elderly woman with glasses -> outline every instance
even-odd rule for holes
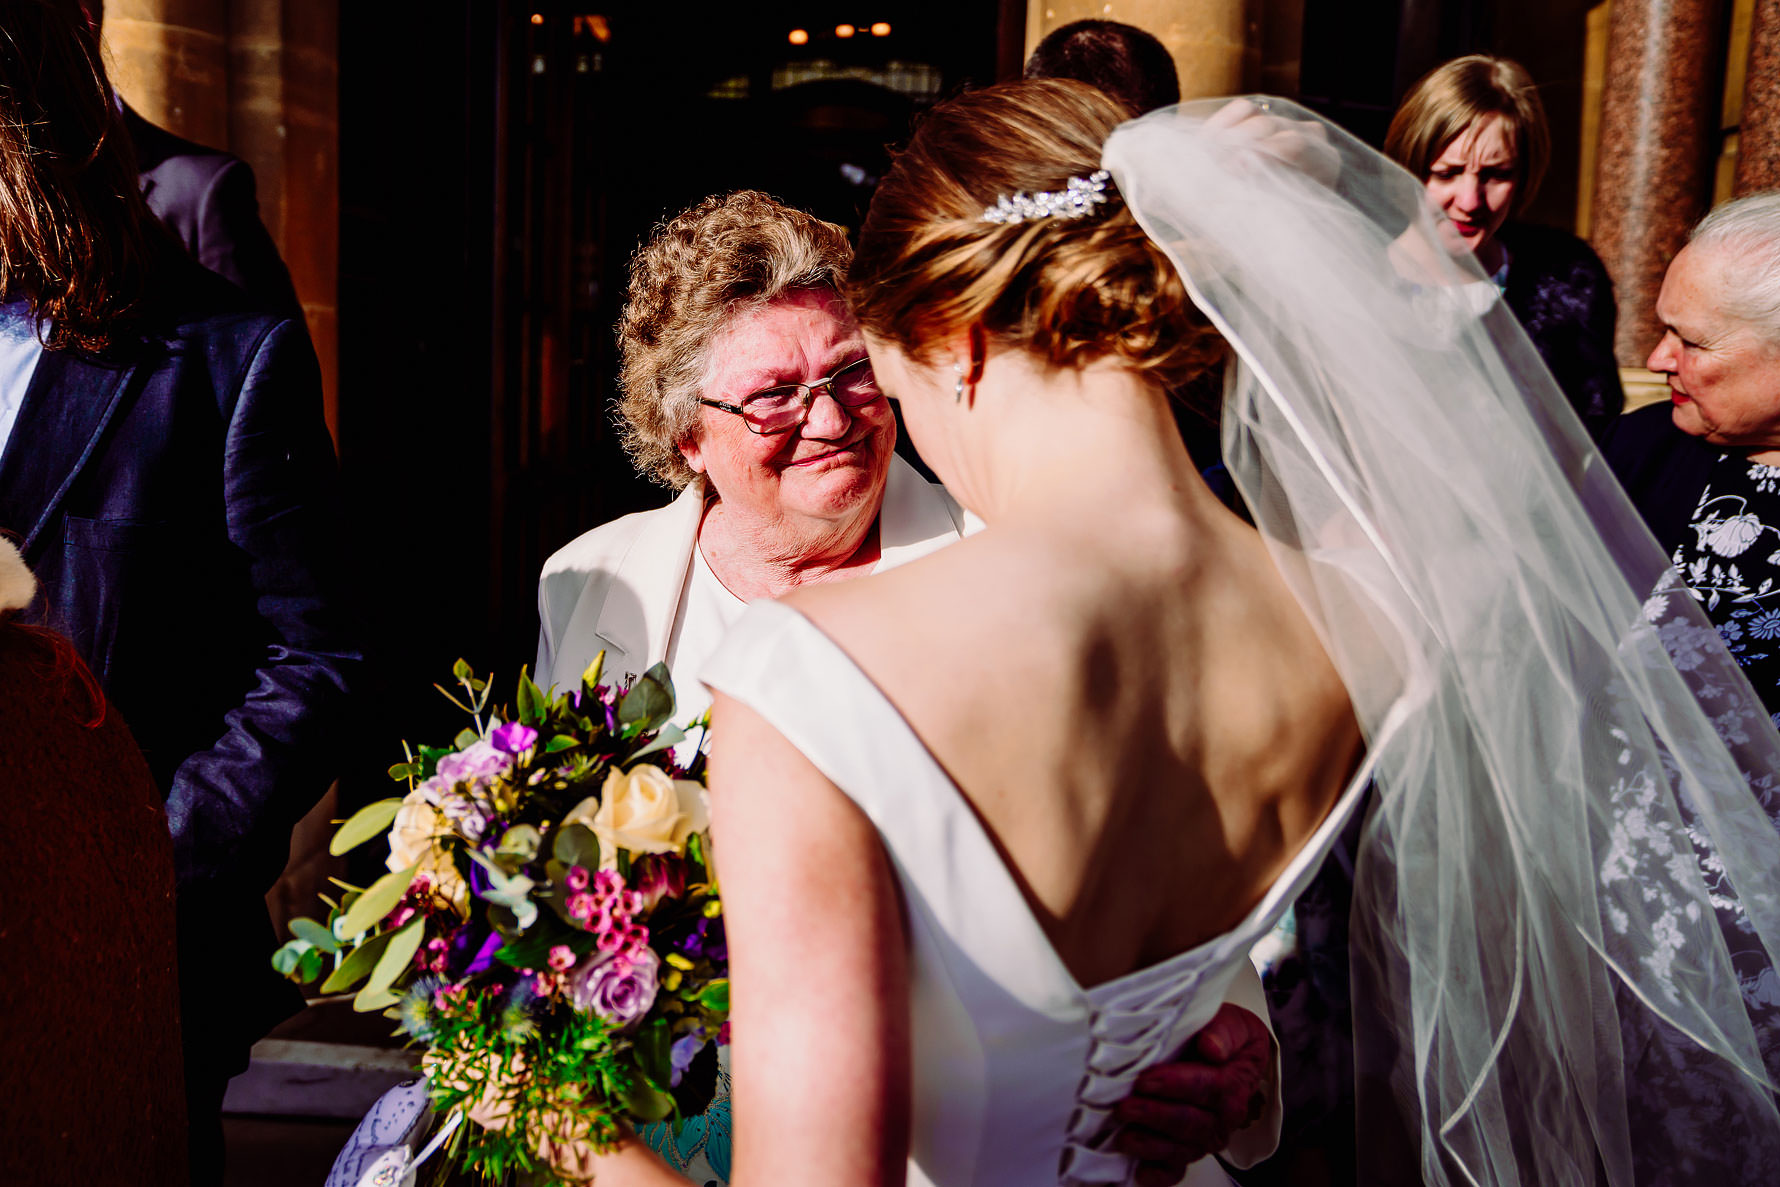
[[[804,585],[852,579],[932,553],[971,529],[958,503],[895,455],[896,426],[841,291],[852,253],[843,230],[753,191],[707,199],[665,223],[635,257],[620,329],[622,412],[627,447],[641,472],[681,493],[666,507],[621,518],[584,534],[548,559],[541,578],[538,681],[567,686],[603,651],[605,673],[639,673],[662,661],[672,672],[682,720],[702,714],[710,698],[697,676],[727,629],[751,600],[780,597]],[[1267,1156],[1278,1142],[1277,1063],[1258,979],[1251,974],[1234,984],[1228,1004],[1174,1062],[1150,1069],[1122,1105],[1128,1152],[1145,1161],[1141,1182],[1174,1183],[1189,1163],[1212,1151],[1243,1167]],[[721,1096],[711,1113],[675,1134],[650,1126],[644,1138],[697,1183],[721,1181],[729,1170],[727,1098]]]

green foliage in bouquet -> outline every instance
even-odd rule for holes
[[[601,684],[598,658],[573,691],[547,694],[521,672],[514,713],[488,709],[492,686],[460,660],[453,670],[462,696],[440,689],[473,720],[450,747],[412,747],[389,774],[409,787],[406,795],[368,805],[341,826],[329,848],[336,855],[377,839],[388,843],[388,872],[367,887],[346,886],[324,920],[297,918],[272,963],[286,977],[329,993],[355,991],[355,1009],[385,1011],[424,1052],[423,1063],[439,1117],[466,1120],[447,1145],[448,1160],[498,1181],[518,1173],[554,1184],[578,1178],[591,1152],[608,1148],[623,1123],[677,1122],[705,1110],[716,1088],[716,1047],[727,1042],[728,982],[721,902],[709,859],[702,755],[681,766],[672,750],[687,734],[669,722],[676,704],[666,669],[659,664],[626,688]]]

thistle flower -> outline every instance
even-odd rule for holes
[[[528,1041],[536,1035],[538,1027],[536,1006],[539,1000],[530,979],[520,978],[509,990],[503,1002],[499,1019],[500,1034],[509,1044],[518,1045]]]
[[[397,1007],[401,1030],[416,1040],[430,1044],[438,1038],[442,1012],[435,999],[437,994],[449,984],[443,977],[424,976],[416,979],[402,995]]]

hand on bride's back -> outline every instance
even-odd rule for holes
[[[1189,1164],[1225,1148],[1234,1134],[1256,1121],[1265,1107],[1273,1056],[1271,1034],[1254,1013],[1227,1002],[1206,1026],[1193,1037],[1176,1061],[1152,1066],[1138,1077],[1132,1094],[1117,1106],[1114,1114],[1128,1126],[1117,1138],[1119,1148],[1141,1162],[1137,1181],[1145,1187],[1161,1187],[1178,1182]]]

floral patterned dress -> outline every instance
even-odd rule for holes
[[[1674,564],[1771,714],[1780,708],[1780,468],[1752,462],[1739,455],[1725,454],[1718,460],[1690,521],[1694,539],[1680,543],[1671,555]]]

